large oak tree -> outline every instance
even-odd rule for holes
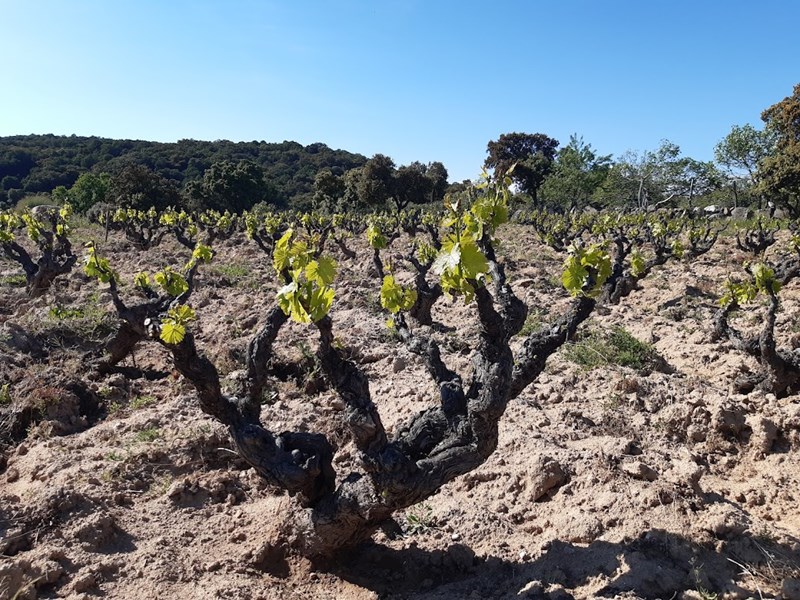
[[[559,142],[544,134],[509,133],[501,135],[498,140],[489,142],[487,148],[488,156],[485,161],[484,166],[488,169],[493,169],[496,177],[503,177],[514,167],[510,174],[512,180],[521,192],[528,194],[536,204],[538,191],[547,176],[552,170]]]

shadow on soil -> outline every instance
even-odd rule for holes
[[[640,598],[677,598],[683,591],[694,591],[701,597],[730,594],[740,597],[757,597],[768,590],[779,590],[784,576],[797,576],[800,565],[800,540],[791,539],[794,550],[770,540],[746,534],[704,545],[661,530],[650,530],[631,542],[622,544],[596,541],[586,546],[555,541],[536,558],[509,561],[493,556],[479,557],[467,546],[456,544],[444,551],[430,551],[414,547],[398,550],[374,543],[364,545],[333,564],[317,565],[319,569],[375,592],[383,599],[510,598],[575,598],[569,590],[589,586],[580,596]]]

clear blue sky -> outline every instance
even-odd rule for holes
[[[800,79],[800,1],[606,0],[511,1],[433,0],[0,0],[3,83],[0,99],[0,135],[50,133],[170,141],[183,138],[315,142],[364,154],[387,153],[398,164],[442,160],[454,181],[477,176],[486,154],[486,143],[506,132],[546,133],[564,143],[576,132],[601,153],[619,155],[627,150],[654,150],[663,138],[676,142],[687,156],[709,161],[715,144],[736,124],[760,124],[760,111],[790,94]]]

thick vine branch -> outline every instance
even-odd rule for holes
[[[346,417],[357,448],[368,456],[378,455],[386,446],[387,442],[386,433],[376,406],[372,403],[367,379],[363,372],[351,361],[344,359],[335,346],[331,318],[325,317],[316,323],[320,336],[320,345],[317,353],[324,371],[336,391],[347,407]]]
[[[333,448],[323,434],[287,432],[276,435],[262,426],[257,413],[246,399],[227,398],[222,394],[217,370],[207,358],[198,354],[192,335],[188,332],[179,344],[164,344],[172,353],[175,368],[195,386],[201,409],[227,426],[238,452],[243,459],[256,469],[259,474],[272,484],[298,496],[303,505],[309,506],[333,491],[335,484],[335,473],[332,467]]]
[[[588,318],[595,306],[595,299],[583,296],[574,301],[568,313],[553,323],[546,326],[529,336],[524,342],[516,357],[510,390],[510,394],[512,398],[517,396],[529,385],[533,382],[544,369],[548,357],[567,341],[573,338],[579,325]]]
[[[257,405],[260,403],[261,396],[269,376],[269,368],[272,357],[272,346],[281,328],[286,322],[288,318],[284,312],[276,305],[268,312],[265,323],[259,331],[251,340],[248,345],[247,360],[247,395],[251,402]]]

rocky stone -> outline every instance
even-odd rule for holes
[[[746,220],[752,217],[752,212],[749,208],[745,207],[736,207],[731,210],[731,218],[735,220]]]
[[[73,592],[80,594],[88,591],[97,585],[96,577],[94,573],[85,573],[85,574],[76,576],[72,582],[72,588]]]
[[[520,589],[516,595],[525,598],[533,598],[537,597],[541,595],[543,591],[543,586],[541,582],[537,580],[532,580]]]
[[[538,458],[530,467],[530,474],[526,479],[524,486],[532,501],[537,501],[550,492],[561,485],[566,481],[566,473],[560,464],[552,458],[547,456],[543,456]]]
[[[800,600],[800,578],[788,577],[782,582],[781,593],[784,600]]]
[[[723,504],[714,504],[709,507],[706,513],[699,520],[700,527],[709,532],[719,539],[732,539],[740,535],[746,531],[749,525],[746,515],[732,506]]]
[[[622,468],[621,466],[623,472],[635,479],[650,481],[655,481],[658,477],[658,472],[641,461],[634,461],[636,462],[623,463]]]

